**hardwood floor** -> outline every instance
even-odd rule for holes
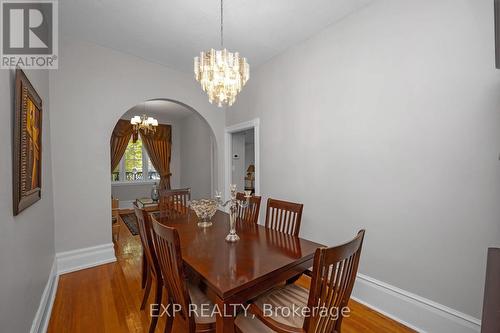
[[[58,289],[52,311],[48,332],[52,333],[71,332],[147,332],[150,324],[149,309],[140,312],[139,308],[142,297],[141,281],[141,248],[139,236],[132,236],[123,222],[119,219],[121,225],[119,239],[115,247],[117,262],[62,275],[59,279]],[[352,300],[349,305],[352,311],[350,317],[344,319],[343,328],[343,333],[377,332],[390,333],[401,333],[414,331]],[[163,332],[165,321],[164,317],[160,319],[156,332]],[[174,320],[174,327],[173,332],[184,332],[178,322]],[[301,278],[297,283],[307,287],[309,282],[308,278]]]

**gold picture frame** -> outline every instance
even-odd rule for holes
[[[15,94],[13,152],[13,211],[15,217],[22,211],[41,199],[42,155],[42,100],[22,70],[17,67],[15,79]]]

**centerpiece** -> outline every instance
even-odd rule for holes
[[[230,226],[230,231],[225,240],[228,242],[235,242],[240,239],[236,232],[236,220],[238,216],[238,208],[243,208],[244,209],[248,207],[251,195],[251,191],[245,191],[245,200],[237,200],[237,186],[231,183],[230,188],[230,194],[231,198],[225,202],[222,201],[220,192],[216,192],[216,201],[221,207],[225,207],[229,204]]]
[[[194,210],[199,220],[198,226],[203,228],[208,227],[212,225],[212,218],[215,214],[217,210],[218,205],[218,201],[211,199],[202,199],[198,200],[192,200],[190,203],[191,208]]]

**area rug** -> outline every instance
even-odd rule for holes
[[[138,225],[137,219],[135,213],[123,213],[125,214],[120,214],[120,216],[123,221],[126,225],[130,231],[133,236],[134,234],[134,236],[139,234]]]

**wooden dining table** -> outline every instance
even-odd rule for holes
[[[214,295],[214,302],[220,311],[216,317],[216,331],[220,333],[234,332],[234,316],[231,310],[223,313],[222,309],[231,309],[236,306],[252,300],[275,286],[299,275],[306,270],[312,267],[315,250],[323,245],[247,222],[237,221],[235,230],[241,239],[234,243],[229,243],[224,240],[229,231],[229,215],[219,210],[212,219],[213,225],[205,228],[197,227],[198,219],[191,209],[188,215],[174,219],[169,219],[158,213],[150,215],[158,222],[177,229],[181,245],[182,259],[188,270],[196,275],[202,286],[206,286],[208,294]]]

